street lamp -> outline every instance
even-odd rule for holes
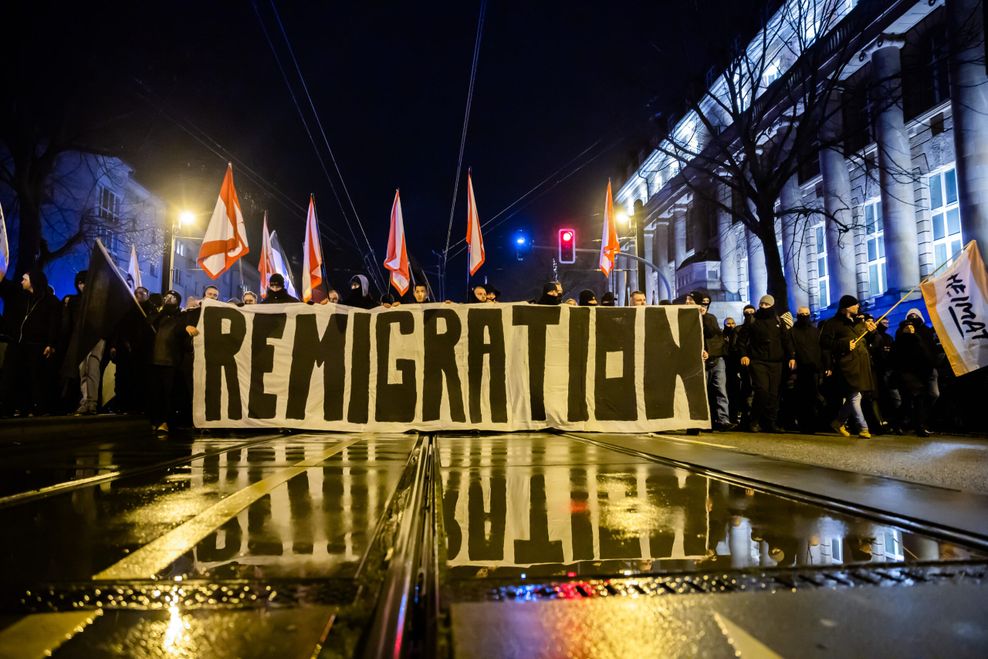
[[[163,279],[162,294],[174,288],[174,277],[175,267],[174,258],[176,246],[176,230],[194,225],[196,221],[196,214],[188,210],[179,211],[175,223],[170,222],[166,223],[166,228],[168,232],[168,242],[169,246],[168,251],[165,257],[166,270],[168,274],[167,279]]]
[[[616,219],[618,224],[625,226],[629,223],[629,216],[627,212],[623,209],[616,212]]]

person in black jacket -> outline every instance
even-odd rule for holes
[[[180,307],[181,295],[176,291],[172,290],[166,293],[160,310],[151,314],[147,319],[155,334],[151,352],[151,364],[149,370],[149,415],[152,425],[158,432],[169,432],[169,422],[174,423],[177,406],[177,402],[175,398],[176,388],[180,386],[181,369],[184,352],[184,346],[188,336],[186,328],[188,321]]]
[[[910,421],[918,437],[929,437],[930,433],[926,426],[928,411],[928,384],[936,363],[936,354],[916,326],[924,323],[920,317],[903,320],[897,332],[892,355],[896,377],[896,383],[900,392],[902,403],[896,421],[896,428],[902,430]]]
[[[862,392],[874,390],[875,385],[870,356],[865,336],[869,332],[874,332],[877,327],[872,321],[858,322],[856,318],[859,307],[858,299],[850,295],[844,295],[839,301],[837,314],[823,325],[820,339],[824,368],[832,372],[843,402],[836,419],[830,424],[838,434],[849,438],[850,434],[846,426],[849,419],[853,418],[858,427],[858,436],[867,439],[871,437],[861,406]]]
[[[703,357],[705,361],[706,375],[713,430],[733,431],[737,425],[731,422],[727,387],[726,364],[725,362],[726,348],[724,339],[717,317],[708,311],[711,300],[709,294],[703,291],[694,291],[691,296],[700,308],[704,344]]]
[[[271,275],[266,293],[264,298],[261,304],[286,303],[296,303],[300,301],[285,290],[285,284],[283,275],[276,273]]]
[[[360,274],[351,277],[349,284],[350,289],[344,296],[342,300],[343,305],[364,309],[371,309],[377,306],[375,300],[370,296],[369,281],[366,276]]]
[[[18,292],[13,282],[4,282],[5,313],[13,340],[7,350],[4,369],[3,405],[5,414],[18,413],[31,415],[50,413],[54,370],[54,360],[60,326],[60,303],[50,290],[46,275],[39,269],[23,274]]]
[[[800,433],[811,434],[816,432],[819,421],[820,400],[819,385],[823,372],[822,355],[820,345],[820,331],[812,322],[809,307],[798,307],[795,324],[791,330],[797,366],[794,404],[796,408],[794,414]]]
[[[768,432],[783,432],[777,425],[779,394],[784,369],[794,370],[796,366],[794,349],[790,332],[783,324],[776,312],[774,296],[764,295],[760,300],[752,322],[744,328],[739,340],[742,366],[749,371],[753,392],[753,400],[750,427],[751,432],[760,432],[763,427]]]

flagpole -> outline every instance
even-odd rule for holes
[[[947,260],[932,272],[923,280],[908,291],[905,295],[874,322],[876,325],[884,319],[896,308],[906,300],[910,295],[935,276],[941,270],[946,266],[950,264],[958,257],[966,251],[967,245],[965,248]],[[853,350],[858,342],[868,334],[871,330],[867,330],[851,342],[851,349]]]

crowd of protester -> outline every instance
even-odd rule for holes
[[[762,296],[757,307],[746,305],[740,323],[729,317],[721,324],[709,310],[711,299],[705,291],[696,291],[674,302],[700,306],[705,366],[713,430],[745,429],[754,432],[834,432],[868,438],[873,432],[930,435],[929,421],[939,397],[938,379],[948,368],[934,331],[925,323],[921,309],[913,307],[893,331],[886,318],[876,324],[852,295],[841,297],[836,315],[814,323],[807,307],[779,314],[772,295]],[[4,310],[0,325],[3,370],[0,376],[0,417],[57,414],[89,415],[102,411],[146,414],[157,431],[167,432],[172,425],[191,425],[193,337],[197,336],[201,299],[192,295],[186,300],[175,290],[158,296],[139,286],[134,293],[143,314],[139,319],[143,332],[125,323],[98,343],[78,364],[63,364],[78,317],[87,272],[77,273],[74,292],[58,300],[42,271],[31,271],[19,281],[0,281]],[[367,277],[355,275],[344,292],[329,289],[319,304],[339,303],[362,309],[431,302],[428,287],[417,283],[405,298],[372,295]],[[614,294],[583,290],[575,297],[566,297],[560,282],[547,282],[532,303],[544,305],[615,306]],[[275,273],[262,297],[251,291],[226,302],[238,305],[300,302],[286,291],[283,277]],[[501,294],[492,284],[472,285],[466,304],[495,304]],[[115,395],[108,405],[101,404],[100,385],[108,363],[115,363]],[[646,294],[635,290],[628,297],[630,307],[646,305]],[[219,289],[208,285],[202,298],[219,300]]]

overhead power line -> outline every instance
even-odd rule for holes
[[[442,272],[440,278],[440,282],[442,293],[445,297],[445,276],[453,222],[464,153],[474,92],[481,43],[486,12],[487,0],[481,0],[480,10],[478,18],[472,62],[460,142],[453,193],[450,210],[447,235],[444,249],[442,255]]]
[[[150,88],[140,79],[132,78],[140,89],[137,93],[138,97],[145,101],[158,113],[216,156],[224,163],[231,162],[236,165],[238,174],[257,187],[271,195],[274,200],[290,212],[304,214],[307,208],[295,200],[260,173],[251,167],[207,132],[186,117],[180,117],[165,109],[162,102]],[[343,244],[350,244],[353,248],[360,249],[357,244],[344,236],[326,222],[320,220],[319,225],[324,228]]]
[[[355,219],[357,225],[367,246],[370,261],[368,265],[369,273],[376,280],[380,274],[379,265],[372,245],[365,230],[331,146],[301,70],[286,29],[275,4],[274,0],[270,0],[270,4],[291,58],[298,77],[319,131]],[[382,287],[382,291],[387,290],[382,279],[379,283]]]
[[[376,271],[372,266],[373,261],[371,256],[367,253],[366,248],[362,247],[348,215],[321,153],[286,71],[258,7],[256,0],[252,6],[264,36],[288,91],[291,99],[322,170],[329,184],[341,214],[353,239],[353,243],[360,253],[372,279],[380,286]]]

